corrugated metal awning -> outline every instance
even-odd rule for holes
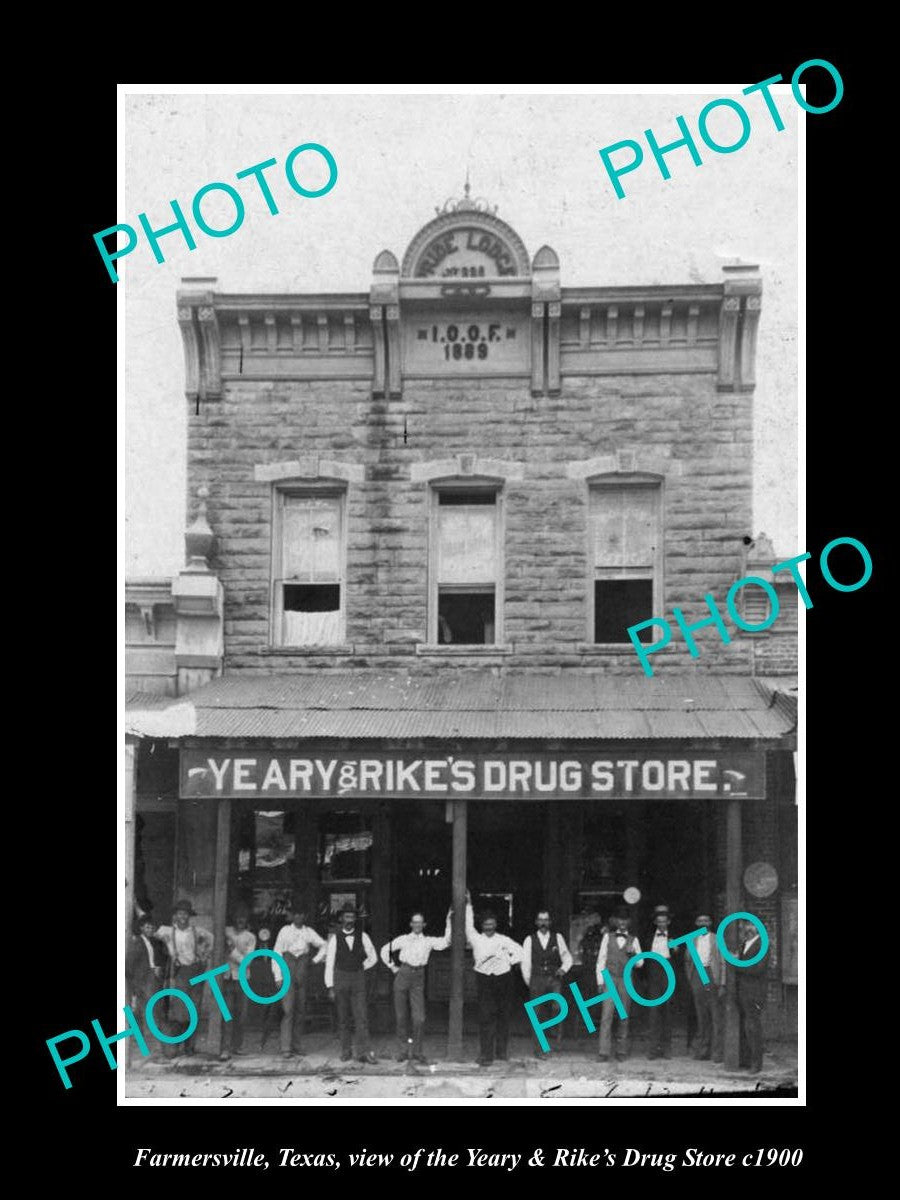
[[[126,705],[127,730],[135,736],[175,738],[352,739],[397,739],[408,738],[624,740],[633,739],[777,739],[793,730],[797,721],[779,688],[748,677],[692,674],[629,679],[587,670],[545,675],[453,670],[437,677],[375,672],[362,673],[324,672],[284,675],[222,677],[179,699],[133,693]]]

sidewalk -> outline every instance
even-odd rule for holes
[[[598,1063],[595,1039],[583,1039],[536,1059],[533,1038],[511,1038],[509,1061],[482,1068],[476,1065],[477,1039],[466,1038],[463,1062],[434,1058],[429,1066],[395,1060],[396,1042],[388,1038],[372,1039],[378,1063],[341,1062],[334,1038],[327,1034],[307,1035],[305,1055],[286,1060],[275,1051],[263,1053],[254,1050],[223,1063],[200,1054],[169,1059],[145,1059],[135,1054],[126,1076],[125,1096],[132,1098],[332,1098],[336,1097],[489,1098],[662,1097],[667,1096],[764,1095],[776,1089],[797,1090],[797,1059],[795,1047],[777,1042],[765,1056],[761,1074],[726,1070],[721,1064],[688,1058],[684,1044],[673,1043],[672,1058],[649,1060],[640,1044],[624,1063]],[[425,1052],[436,1055],[440,1046],[436,1038]]]

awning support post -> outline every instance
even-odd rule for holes
[[[726,901],[727,915],[742,910],[741,897],[742,852],[741,835],[741,801],[736,799],[730,799],[727,804],[726,825]],[[740,1029],[739,1012],[736,1000],[736,969],[728,966],[725,973],[726,978],[724,1038],[724,1065],[726,1070],[738,1070],[740,1063]],[[725,932],[726,941],[733,953],[736,940],[736,923],[731,923]]]
[[[229,864],[232,802],[230,798],[223,798],[217,802],[216,845],[213,909],[213,949],[211,966],[217,966],[226,961],[225,931],[227,916]],[[223,1019],[217,1004],[209,998],[208,1012],[207,1045],[209,1052],[219,1055],[222,1051]]]
[[[135,784],[136,757],[138,748],[135,742],[129,739],[125,745],[124,816],[125,910],[124,935],[126,960],[132,934],[132,927],[135,915],[134,900],[134,878],[136,854]],[[130,1067],[132,1038],[122,1039],[125,1068]],[[131,995],[126,995],[125,1002],[130,1006],[132,999]]]
[[[448,1057],[449,1061],[460,1061],[463,1053],[463,1020],[465,953],[466,946],[465,923],[467,856],[467,802],[463,800],[452,800],[452,905],[451,980],[449,1010]]]

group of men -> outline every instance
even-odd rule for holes
[[[352,1060],[354,1045],[359,1062],[374,1063],[368,1024],[366,973],[380,961],[369,935],[359,927],[356,909],[347,905],[339,915],[339,927],[326,939],[306,923],[306,914],[298,909],[280,930],[272,948],[288,966],[292,981],[280,1003],[280,1050],[286,1060],[301,1055],[311,965],[324,960],[324,985],[335,1006],[341,1061]],[[486,912],[476,930],[470,893],[466,893],[465,938],[472,951],[478,1003],[480,1067],[508,1059],[509,1017],[513,1003],[513,967],[518,967],[532,999],[560,991],[575,962],[562,934],[553,929],[549,910],[536,913],[535,931],[520,944],[498,931],[496,916]],[[177,902],[170,925],[157,928],[148,913],[139,917],[126,962],[128,991],[140,1018],[151,995],[164,986],[178,988],[190,995],[200,1012],[202,986],[189,983],[209,965],[213,935],[192,923],[193,909],[187,901]],[[696,1018],[695,1059],[723,1061],[725,967],[708,914],[698,913],[695,924],[708,930],[695,941],[696,952],[709,977],[702,983],[692,955],[670,945],[670,911],[659,904],[646,948],[666,959],[689,986]],[[451,908],[441,937],[425,935],[425,915],[413,912],[409,930],[383,945],[379,958],[394,975],[393,994],[398,1060],[429,1064],[424,1051],[426,966],[432,952],[447,949],[453,937]],[[228,972],[220,986],[234,1020],[225,1023],[221,1059],[242,1054],[248,1001],[239,981],[240,963],[258,947],[270,946],[271,932],[261,928],[257,936],[248,927],[246,913],[238,913],[226,930]],[[606,990],[604,970],[612,977],[629,1017],[632,1001],[623,979],[626,962],[642,951],[626,910],[618,911],[603,930],[593,971],[599,991]],[[766,958],[736,972],[736,995],[749,1069],[755,1073],[763,1066],[762,1014],[766,993]],[[601,1005],[599,1061],[620,1060],[628,1057],[631,1020],[621,1018],[612,1002]],[[669,1057],[671,1041],[671,1008],[668,1002],[649,1007],[649,1059]],[[279,960],[259,955],[250,962],[250,985],[258,996],[274,995],[283,984]],[[635,964],[642,972],[641,995],[650,1000],[663,996],[667,986],[666,972],[651,959]],[[759,948],[759,935],[753,924],[739,920],[736,958],[753,959]],[[263,1005],[262,1049],[270,1031],[274,1005]],[[550,1033],[558,1045],[563,1030],[560,1023]],[[181,1052],[194,1053],[191,1038]]]

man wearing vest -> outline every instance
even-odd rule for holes
[[[336,1003],[338,1029],[341,1043],[341,1062],[352,1059],[351,1014],[355,1032],[358,1061],[372,1063],[377,1061],[369,1046],[365,973],[377,964],[377,956],[370,938],[356,927],[357,914],[353,907],[345,907],[341,913],[341,928],[329,937],[326,950],[324,980],[329,995]]]
[[[638,939],[630,934],[630,919],[626,914],[618,913],[611,918],[610,931],[604,935],[601,941],[596,966],[596,979],[599,993],[609,990],[603,975],[604,970],[608,972],[623,1003],[627,1015],[630,1015],[631,999],[624,985],[624,968],[629,959],[641,951]],[[602,1002],[599,1047],[599,1061],[606,1062],[610,1060],[613,1025],[614,1021],[616,1032],[616,1057],[620,1062],[628,1058],[629,1040],[629,1030],[628,1019],[621,1018],[611,997]],[[637,965],[637,969],[643,968],[644,963],[642,959]]]
[[[721,994],[724,988],[724,964],[716,942],[715,933],[711,931],[712,919],[708,914],[699,914],[695,921],[695,928],[704,928],[708,931],[693,940],[694,948],[709,978],[707,983],[702,983],[692,954],[685,955],[684,973],[690,988],[697,1021],[694,1055],[694,1059],[723,1061],[723,1030]]]
[[[573,966],[573,959],[561,934],[552,931],[550,913],[546,910],[541,910],[535,915],[536,933],[526,937],[523,944],[523,956],[521,966],[522,975],[530,994],[534,998],[561,990],[560,982]],[[563,1023],[559,1022],[551,1032],[551,1039],[559,1046]],[[537,1047],[534,1052],[535,1057],[543,1058],[543,1051]]]
[[[763,1048],[762,1013],[766,1005],[768,977],[768,954],[753,965],[744,967],[731,967],[736,976],[736,1001],[739,1012],[742,1037],[742,1050],[741,1066],[748,1066],[751,1073],[758,1073],[762,1070]],[[744,919],[737,922],[739,935],[738,952],[735,956],[741,960],[748,960],[756,957],[761,947],[760,935],[753,923]],[[744,1060],[745,1052],[749,1062]]]
[[[673,996],[665,1002],[648,1008],[650,1036],[648,1058],[669,1058],[671,1038],[671,1020]],[[672,969],[677,971],[681,947],[671,948],[668,943],[671,936],[669,907],[663,904],[654,908],[654,925],[648,949],[669,961]],[[642,980],[642,992],[646,1000],[657,999],[663,995],[669,986],[669,978],[660,965],[652,960],[644,960],[646,968]]]
[[[190,903],[185,900],[179,900],[174,907],[171,926],[159,926],[158,935],[164,942],[170,957],[170,986],[182,990],[192,999],[198,1014],[198,1031],[190,1038],[182,1044],[182,1052],[189,1055],[194,1053],[194,1042],[199,1030],[199,1022],[204,987],[202,983],[192,986],[189,981],[205,971],[213,946],[213,936],[209,931],[191,924],[189,920],[196,915]],[[182,1011],[184,1006],[170,999],[170,1006]]]
[[[451,927],[451,912],[448,913],[443,937],[424,936],[425,919],[421,911],[411,915],[409,934],[400,935],[384,945],[381,951],[382,962],[394,973],[393,995],[398,1045],[397,1061],[406,1061],[409,1056],[424,1065],[429,1065],[423,1051],[423,1035],[426,1016],[425,1003],[425,971],[432,950],[444,950],[450,945]],[[412,1038],[408,1038],[408,1024],[410,1015],[412,1023]],[[392,953],[399,957],[399,966],[394,963]]]

